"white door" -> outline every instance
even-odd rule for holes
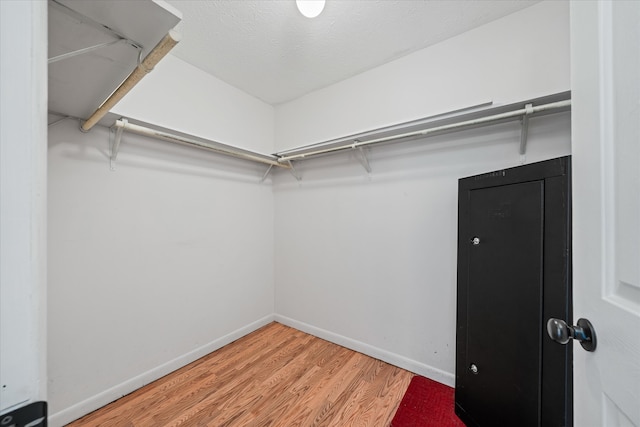
[[[598,345],[594,353],[585,352],[578,343],[574,343],[574,426],[579,427],[602,426],[640,426],[640,1],[575,1],[571,3],[573,200],[573,251],[574,321],[582,317],[591,321],[596,332]]]

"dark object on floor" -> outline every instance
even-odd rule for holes
[[[392,421],[390,427],[464,427],[464,424],[457,417],[454,412],[454,389],[447,386],[421,376],[414,376],[404,396]]]

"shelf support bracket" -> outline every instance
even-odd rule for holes
[[[362,146],[358,147],[359,158],[360,162],[369,175],[372,171],[367,155]]]
[[[266,179],[273,167],[273,165],[269,165],[261,180],[260,179],[260,183],[263,183]]]
[[[525,105],[525,113],[521,119],[521,133],[519,153],[523,161],[526,154],[526,150],[528,134],[529,115],[533,113],[533,105],[530,103]]]
[[[121,118],[120,121],[125,125],[116,127],[114,140],[111,146],[110,167],[111,171],[115,171],[115,165],[121,141],[122,135],[124,128],[129,121],[125,118]]]
[[[297,181],[301,181],[301,176],[298,172],[294,167],[291,160],[287,160],[288,166],[289,164],[291,174],[295,177]]]
[[[109,42],[103,43],[96,45],[84,48],[74,51],[62,54],[48,59],[48,64],[50,64],[66,59],[90,52],[122,42],[127,40],[122,38]]]

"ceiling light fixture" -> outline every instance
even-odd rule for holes
[[[301,14],[308,18],[314,18],[318,16],[323,10],[325,5],[325,0],[296,0],[297,7]]]

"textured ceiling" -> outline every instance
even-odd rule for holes
[[[270,104],[282,103],[365,71],[537,3],[526,0],[475,0],[453,1],[415,0],[328,0],[323,13],[315,19],[304,18],[297,10],[294,0],[169,0],[168,2],[183,13],[183,21],[177,27],[183,36],[181,43],[173,50],[174,55],[232,85]]]

